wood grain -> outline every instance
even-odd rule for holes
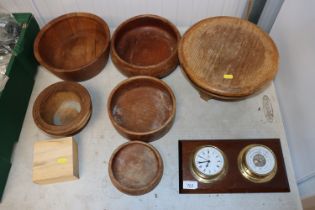
[[[34,102],[33,111],[33,118],[35,123],[40,129],[49,134],[55,136],[69,136],[77,133],[83,129],[88,122],[91,116],[92,110],[92,105],[91,98],[87,90],[81,85],[77,83],[73,82],[59,82],[49,86],[41,92]]]
[[[131,195],[141,195],[151,191],[160,181],[163,174],[163,162],[161,157],[158,151],[152,146],[146,143],[139,141],[133,141],[124,144],[117,148],[113,153],[110,159],[109,164],[109,175],[112,182],[117,189],[124,193]]]
[[[115,31],[112,39],[111,48],[111,56],[114,64],[122,73],[130,77],[131,76],[143,75],[152,76],[160,78],[164,77],[171,73],[176,68],[178,64],[177,49],[180,38],[180,34],[175,25],[164,18],[154,15],[140,15],[127,20],[120,25]]]
[[[286,169],[283,157],[280,141],[279,139],[251,139],[249,140],[239,139],[233,140],[181,140],[178,142],[179,156],[179,189],[180,193],[195,193],[199,194],[204,193],[244,193],[267,192],[290,192],[290,188],[286,172]],[[210,145],[215,146],[223,151],[227,157],[228,165],[227,173],[224,178],[210,184],[198,183],[198,189],[194,190],[187,189],[183,189],[183,181],[186,180],[196,181],[190,170],[190,159],[195,150],[202,145]],[[238,168],[238,156],[242,149],[251,144],[261,144],[269,147],[274,152],[276,156],[278,169],[276,174],[273,179],[265,183],[254,183],[243,177]]]
[[[45,141],[39,141],[34,144],[33,169],[33,182],[39,184],[47,184],[67,181],[71,180],[75,180],[79,178],[78,148],[75,141],[72,137],[70,137]]]
[[[242,98],[250,95],[258,91],[274,78],[278,70],[279,56],[278,51],[273,41],[268,35],[255,25],[245,20],[231,17],[216,17],[203,20],[197,23],[188,30],[184,35],[179,45],[179,57],[182,68],[184,72],[193,83],[201,90],[216,98],[228,99],[229,97],[233,98]],[[225,75],[232,75],[233,78],[225,78]]]
[[[54,74],[64,80],[81,81],[89,79],[95,76],[103,69],[107,62],[109,54],[110,42],[110,33],[106,22],[97,16],[87,13],[68,13],[70,14],[63,15],[53,20],[43,27],[37,36],[34,45],[34,53],[38,62]]]
[[[108,100],[108,112],[111,122],[119,133],[130,140],[154,141],[160,138],[168,132],[174,121],[176,110],[176,100],[172,91],[168,85],[162,81],[156,78],[147,76],[138,76],[136,77],[132,77],[118,84],[112,91]]]

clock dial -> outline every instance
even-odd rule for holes
[[[215,147],[211,146],[206,146],[198,149],[194,154],[192,162],[193,173],[198,180],[200,181],[207,182],[207,183],[216,178],[223,173],[226,167],[226,162],[225,157],[222,151]]]
[[[239,167],[240,171],[245,178],[253,182],[258,183],[263,183],[271,180],[275,176],[277,169],[277,163],[275,155],[271,149],[264,145],[259,145],[253,144],[255,145],[250,145],[244,148],[240,153],[238,160]]]
[[[249,170],[258,175],[264,176],[270,174],[273,170],[275,168],[276,162],[275,158],[271,150],[261,146],[255,146],[247,151],[245,159]]]

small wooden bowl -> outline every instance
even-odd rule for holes
[[[177,47],[180,40],[180,34],[175,25],[174,25],[166,19],[155,15],[140,15],[127,20],[120,25],[116,30],[112,38],[111,49],[111,54],[112,60],[116,67],[124,74],[129,77],[131,76],[144,75],[161,78],[166,76],[172,72],[178,65]]]
[[[226,100],[229,99],[241,99],[253,94],[260,90],[274,78],[278,70],[279,56],[277,48],[271,38],[257,26],[245,20],[232,17],[215,17],[202,20],[190,28],[184,35],[179,45],[179,58],[181,66],[186,75],[196,87],[213,97]]]
[[[61,79],[73,81],[81,81],[89,79],[95,76],[103,69],[107,62],[109,54],[110,43],[110,31],[105,21],[99,17],[95,15],[87,13],[70,13],[61,16],[53,20],[43,27],[36,37],[34,45],[34,54],[39,63]]]
[[[81,85],[77,83],[71,82],[59,82],[49,86],[41,92],[35,101],[33,108],[33,118],[36,124],[40,129],[49,134],[55,136],[69,136],[77,133],[86,126],[89,120],[92,112],[92,105],[90,96],[87,90]]]
[[[135,77],[132,77],[122,82],[115,87],[109,96],[107,109],[111,122],[119,133],[128,139],[133,140],[152,141],[158,139],[168,132],[172,125],[175,117],[176,109],[176,100],[172,91],[168,85],[162,81],[156,78],[147,76],[139,76]]]
[[[133,141],[124,144],[118,147],[114,152],[111,157],[109,162],[109,166],[108,170],[111,181],[116,188],[122,192],[131,195],[142,195],[149,192],[155,188],[160,181],[163,174],[163,162],[161,157],[158,151],[154,147],[149,144],[139,141]]]

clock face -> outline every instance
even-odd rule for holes
[[[203,147],[196,151],[193,162],[194,165],[196,170],[200,173],[205,176],[214,176],[219,174],[223,171],[224,167],[225,161],[223,154],[220,150],[214,147],[210,146],[205,146],[207,147]]]
[[[276,165],[276,160],[274,155],[272,151],[268,148],[261,146],[257,146],[250,148],[246,153],[245,159],[247,167],[250,171],[256,174],[261,176],[265,176],[271,173],[274,169]]]

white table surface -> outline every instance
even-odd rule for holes
[[[121,81],[126,78],[119,72],[110,60],[104,70],[97,76],[81,84],[87,88],[92,97],[93,109],[92,117],[85,129],[75,136],[79,146],[79,156],[80,180],[47,185],[37,185],[32,182],[32,171],[33,145],[34,141],[52,139],[35,126],[32,116],[32,109],[34,101],[41,91],[49,85],[60,80],[42,67],[40,67],[25,119],[19,142],[16,145],[12,158],[12,166],[4,194],[0,206],[0,210],[106,210],[161,209],[165,210],[178,209],[199,209],[240,209],[245,210],[274,209],[279,210],[302,209],[283,126],[279,110],[277,98],[273,84],[269,85],[263,92],[245,100],[237,102],[224,102],[215,100],[203,101],[197,92],[184,77],[179,67],[169,76],[163,79],[173,90],[177,101],[177,112],[174,124],[167,135],[151,144],[160,152],[164,162],[164,173],[161,181],[155,189],[143,196],[128,196],[117,190],[111,183],[108,173],[108,162],[114,149],[127,141],[115,130],[110,121],[106,110],[107,100],[111,90]],[[290,193],[259,193],[237,194],[179,194],[178,183],[178,139],[233,139],[259,138],[280,138],[291,191]],[[264,94],[271,99],[274,116],[272,122],[268,121],[265,116],[262,101]]]

